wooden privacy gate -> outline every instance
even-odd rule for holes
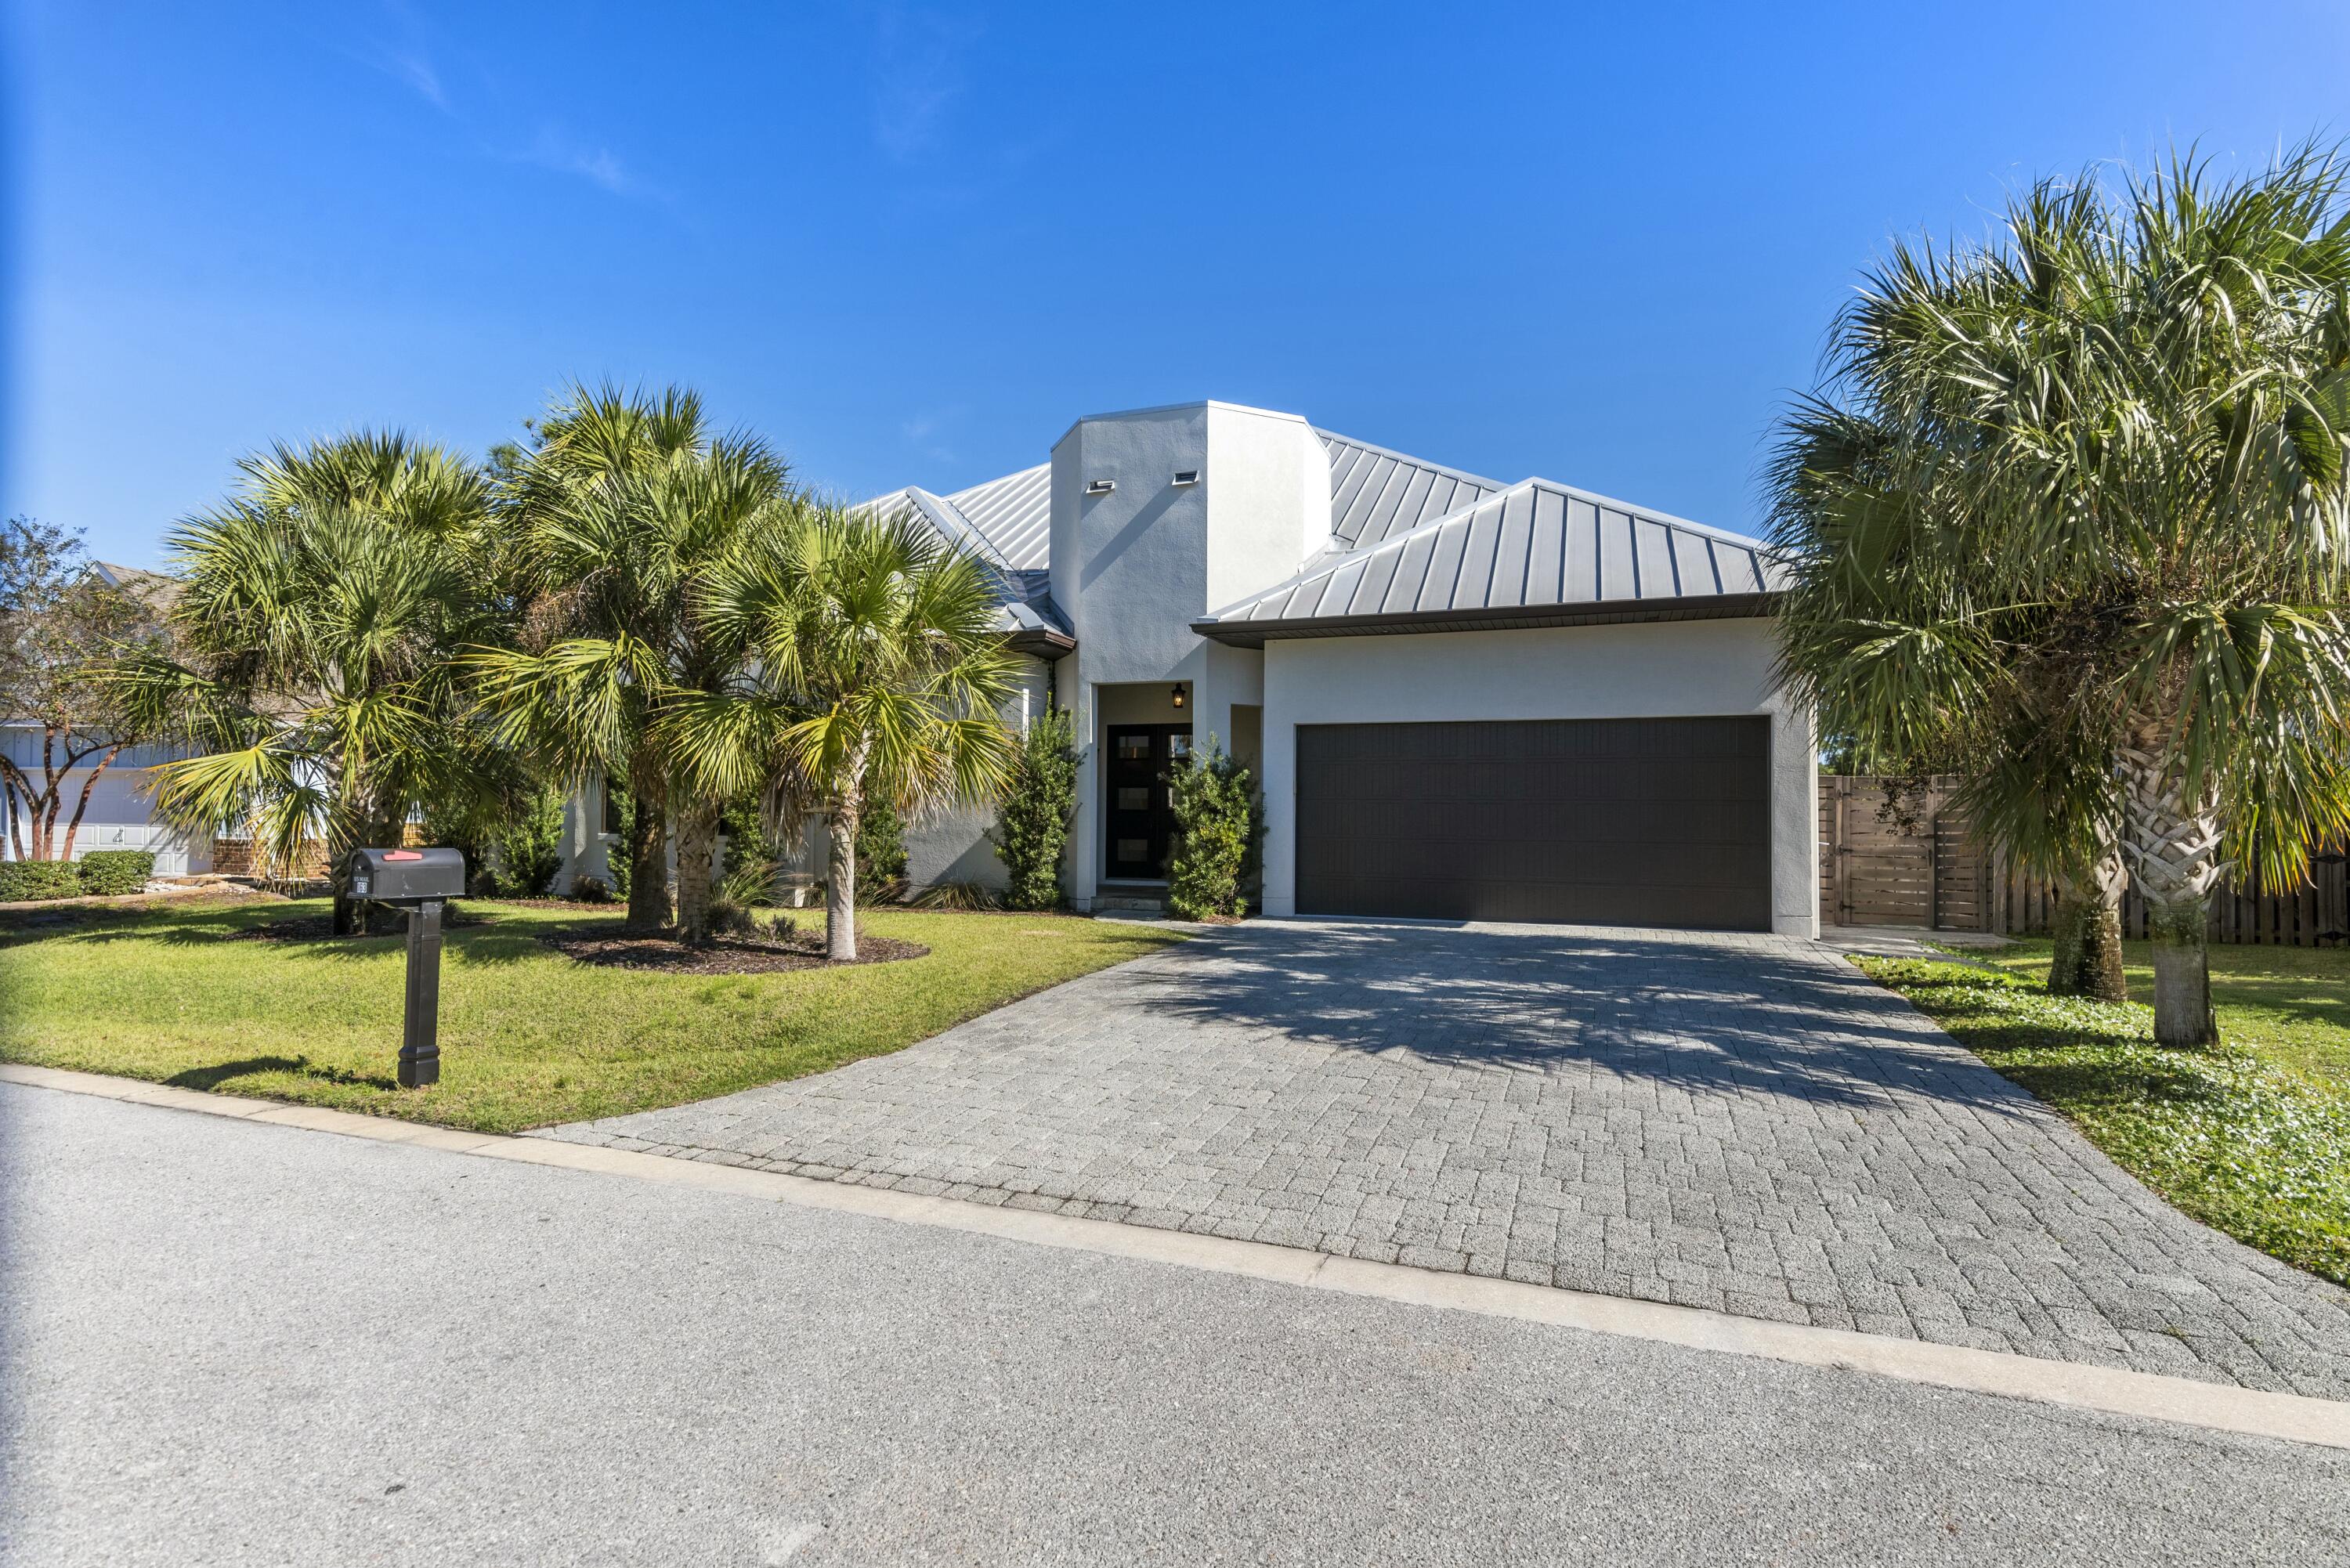
[[[2032,935],[2048,932],[2056,899],[2049,881],[2002,864],[1972,837],[1963,818],[1948,805],[1957,781],[1949,777],[1916,781],[1825,774],[1821,780],[1821,920],[1824,925],[1873,925]],[[2284,895],[2262,896],[2224,883],[2214,894],[2207,934],[2215,942],[2314,946],[2350,942],[2350,863],[2336,850],[2315,857],[2309,881]],[[2147,915],[2135,891],[2125,893],[2121,918],[2125,937],[2144,938]]]
[[[1957,781],[1941,778],[1921,781],[1828,775],[1821,777],[1821,919],[1824,924],[1976,930],[1991,929],[1989,891],[1995,881],[1991,857],[1972,841],[1956,813],[1943,810]]]

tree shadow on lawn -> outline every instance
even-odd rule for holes
[[[161,1081],[167,1085],[210,1092],[238,1079],[269,1074],[286,1074],[344,1086],[394,1090],[399,1086],[392,1075],[356,1074],[346,1069],[313,1065],[307,1056],[271,1055],[248,1058],[186,1069]]]
[[[1367,1054],[1399,1050],[1449,1066],[1537,1072],[1568,1077],[1603,1070],[1725,1099],[1757,1093],[1852,1108],[1888,1109],[1888,1096],[1913,1095],[2003,1114],[2039,1113],[2027,1094],[1969,1056],[1954,1055],[1943,1033],[1894,993],[1822,951],[1825,962],[1725,941],[1557,928],[1476,930],[1430,924],[1296,925],[1267,921],[1206,934],[1159,955],[1144,1010]]]
[[[216,947],[340,962],[372,961],[400,950],[406,942],[405,930],[397,929],[359,937],[257,935],[248,921],[231,924],[210,922],[174,925],[168,929],[115,929],[42,933],[49,940],[89,946],[105,946],[127,942],[148,942],[173,948]],[[498,965],[516,963],[532,957],[548,957],[551,951],[527,930],[504,928],[494,920],[443,930],[443,955],[462,954],[468,964]]]

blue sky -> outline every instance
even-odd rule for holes
[[[1035,462],[1077,414],[1212,396],[1299,411],[1323,425],[1509,481],[1534,472],[1733,528],[1755,525],[1757,470],[1774,410],[1811,379],[1829,317],[1892,233],[1980,234],[2004,192],[2035,175],[2196,141],[2225,166],[2261,162],[2282,140],[2343,132],[2350,7],[2286,4],[1308,7],[1208,5],[1045,7],[77,4],[17,4],[6,39],[8,368],[0,426],[0,509],[84,529],[102,557],[156,565],[168,526],[223,493],[236,456],[273,440],[392,424],[474,450],[506,437],[567,377],[693,383],[723,419],[767,434],[813,483],[855,494],[914,482],[941,492]]]

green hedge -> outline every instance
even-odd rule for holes
[[[53,861],[0,861],[0,902],[29,901],[76,897],[83,891],[77,864]]]
[[[98,850],[75,862],[36,861],[0,861],[0,902],[23,902],[94,895],[121,895],[140,892],[152,874],[155,857],[151,852],[140,850]]]
[[[76,863],[80,872],[81,890],[86,894],[102,896],[133,894],[141,891],[154,871],[155,857],[152,852],[141,850],[101,850],[89,853]]]

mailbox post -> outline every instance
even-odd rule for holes
[[[403,1089],[430,1086],[439,1080],[437,1020],[442,915],[446,900],[463,893],[464,866],[461,852],[448,848],[357,849],[348,866],[350,895],[405,909],[408,919],[404,1022],[396,1077]]]

